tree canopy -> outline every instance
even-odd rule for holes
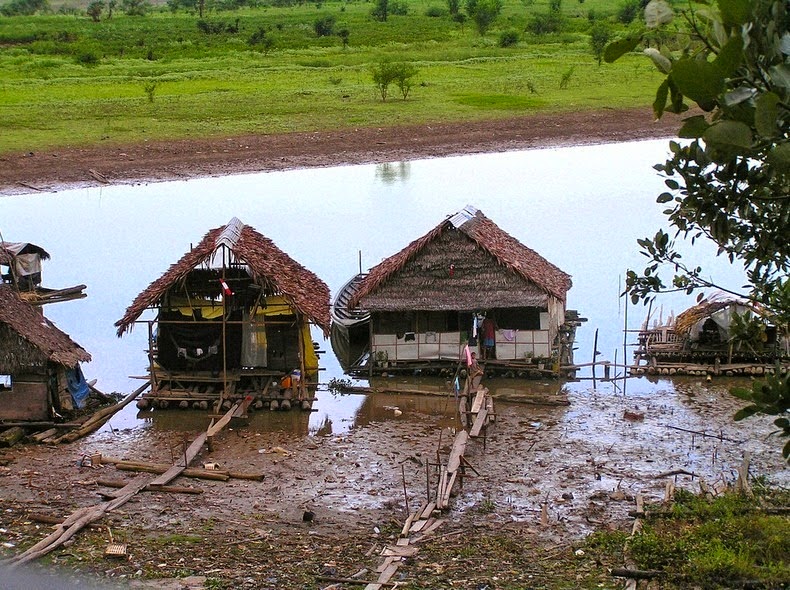
[[[665,0],[651,0],[644,10],[645,26],[636,33],[608,45],[603,56],[608,63],[639,47],[666,77],[656,92],[653,109],[658,119],[668,112],[685,115],[678,134],[682,141],[671,141],[671,158],[654,167],[665,176],[667,191],[658,196],[675,236],[662,230],[638,242],[648,262],[643,272],[627,271],[626,290],[634,302],[651,300],[656,294],[679,289],[691,294],[698,288],[719,286],[703,277],[702,268],[686,262],[675,248],[675,238],[711,240],[732,263],[742,264],[748,276],[745,295],[765,310],[766,317],[784,332],[785,348],[790,338],[790,154],[790,25],[785,0],[717,0],[716,4],[691,6],[677,14]],[[755,403],[739,419],[757,412],[782,416],[774,422],[784,436],[790,436],[790,423],[784,416],[789,408],[790,389],[787,376],[758,384],[751,390],[738,390],[736,394]],[[660,274],[668,267],[675,273],[670,284],[665,284]],[[790,441],[784,448],[784,456],[790,459]],[[665,40],[657,46],[651,45],[653,39]]]

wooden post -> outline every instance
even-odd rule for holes
[[[300,367],[300,379],[298,387],[298,393],[297,397],[300,402],[306,397],[305,395],[306,381],[307,377],[305,367],[306,344],[303,333],[303,327],[304,317],[297,312],[297,322],[298,342],[300,353],[299,357]]]
[[[595,387],[596,373],[596,361],[598,354],[597,346],[598,340],[598,329],[596,328],[594,335],[593,351],[592,356],[592,366],[591,364],[592,373],[593,387]]]

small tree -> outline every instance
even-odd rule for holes
[[[466,9],[470,17],[475,23],[479,33],[484,35],[501,12],[503,7],[503,0],[466,0]]]
[[[389,13],[389,0],[376,0],[376,5],[371,13],[374,18],[379,21],[383,22],[387,21]]]
[[[117,4],[117,0],[109,0],[108,4],[107,5],[108,9],[107,20],[112,19],[114,9],[116,8]]]
[[[373,81],[376,86],[383,101],[386,101],[390,84],[396,79],[396,73],[394,65],[391,61],[386,59],[371,68],[371,72]]]
[[[153,103],[155,99],[155,95],[158,85],[158,81],[154,80],[150,80],[143,83],[143,89],[150,103]]]
[[[329,14],[331,15],[325,15],[316,19],[314,23],[314,30],[317,37],[329,36],[333,34],[336,20],[336,16]]]
[[[448,9],[449,13],[453,17],[459,13],[461,4],[461,0],[447,0]]]
[[[337,34],[340,39],[341,39],[344,50],[348,48],[350,32],[347,28],[342,28],[344,29],[339,30]]]
[[[394,80],[401,93],[403,100],[406,100],[409,94],[413,84],[413,78],[418,74],[418,69],[412,64],[408,62],[399,62],[394,65]]]
[[[86,14],[90,17],[93,22],[99,22],[105,5],[103,1],[99,0],[93,0],[88,6],[86,10]]]
[[[600,66],[602,62],[605,49],[611,38],[611,31],[609,26],[606,22],[598,20],[600,21],[595,21],[590,30],[590,45],[593,55],[596,60],[598,65]]]

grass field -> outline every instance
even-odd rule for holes
[[[648,105],[661,76],[645,58],[634,54],[611,65],[598,66],[590,47],[591,13],[609,24],[613,38],[626,30],[616,17],[619,5],[611,0],[575,0],[562,6],[562,27],[558,32],[538,35],[530,32],[532,19],[549,11],[547,0],[505,0],[503,11],[484,36],[470,20],[460,24],[448,15],[445,0],[407,0],[407,15],[390,15],[385,23],[371,18],[373,3],[332,1],[282,7],[264,6],[199,14],[154,7],[144,16],[129,17],[117,8],[109,19],[106,9],[97,23],[85,14],[85,6],[61,5],[61,14],[0,17],[0,153],[59,147],[257,133],[275,133],[430,122],[482,120],[544,112]],[[394,88],[384,102],[373,82],[370,69],[385,59],[412,63],[418,70],[407,100]],[[317,36],[314,23],[327,16],[334,17],[333,34]],[[502,48],[500,41],[504,32],[516,32],[517,44]],[[262,30],[268,44],[251,43]],[[347,46],[337,33],[348,30]]]

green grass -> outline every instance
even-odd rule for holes
[[[679,490],[671,510],[660,518],[647,518],[641,531],[626,541],[625,532],[599,532],[588,538],[586,549],[598,559],[622,568],[625,548],[639,569],[662,572],[666,588],[708,588],[735,587],[740,583],[759,583],[766,588],[778,588],[790,578],[790,538],[787,534],[788,520],[785,515],[773,515],[760,512],[764,506],[786,506],[790,496],[787,491],[759,487],[755,499],[731,492],[710,500]]]
[[[409,0],[409,16],[392,16],[384,24],[370,18],[371,3],[336,1],[282,8],[268,7],[207,14],[204,20],[229,26],[233,32],[207,34],[198,30],[198,15],[160,10],[143,17],[128,17],[116,10],[112,18],[95,24],[81,12],[81,16],[52,14],[27,17],[0,17],[0,116],[3,122],[0,153],[72,146],[119,144],[148,140],[214,137],[253,133],[276,133],[447,121],[475,121],[550,112],[648,106],[661,79],[648,60],[635,54],[610,65],[598,67],[589,50],[587,10],[600,14],[613,14],[618,4],[605,0],[587,0],[584,4],[565,2],[566,25],[563,32],[539,38],[524,33],[517,47],[499,48],[496,40],[502,30],[524,30],[531,14],[547,10],[548,2],[507,0],[502,14],[484,38],[468,23],[462,26],[445,17],[426,17],[428,6],[445,6],[443,1]],[[408,100],[401,100],[397,90],[383,103],[372,82],[370,69],[384,58],[413,62],[419,71]],[[317,37],[312,24],[327,13],[336,16],[335,30],[349,29],[349,46],[344,49],[338,35]],[[262,27],[274,45],[265,52],[247,42]],[[146,81],[157,82],[152,103],[144,90]],[[560,88],[562,76],[574,67],[567,87]]]

